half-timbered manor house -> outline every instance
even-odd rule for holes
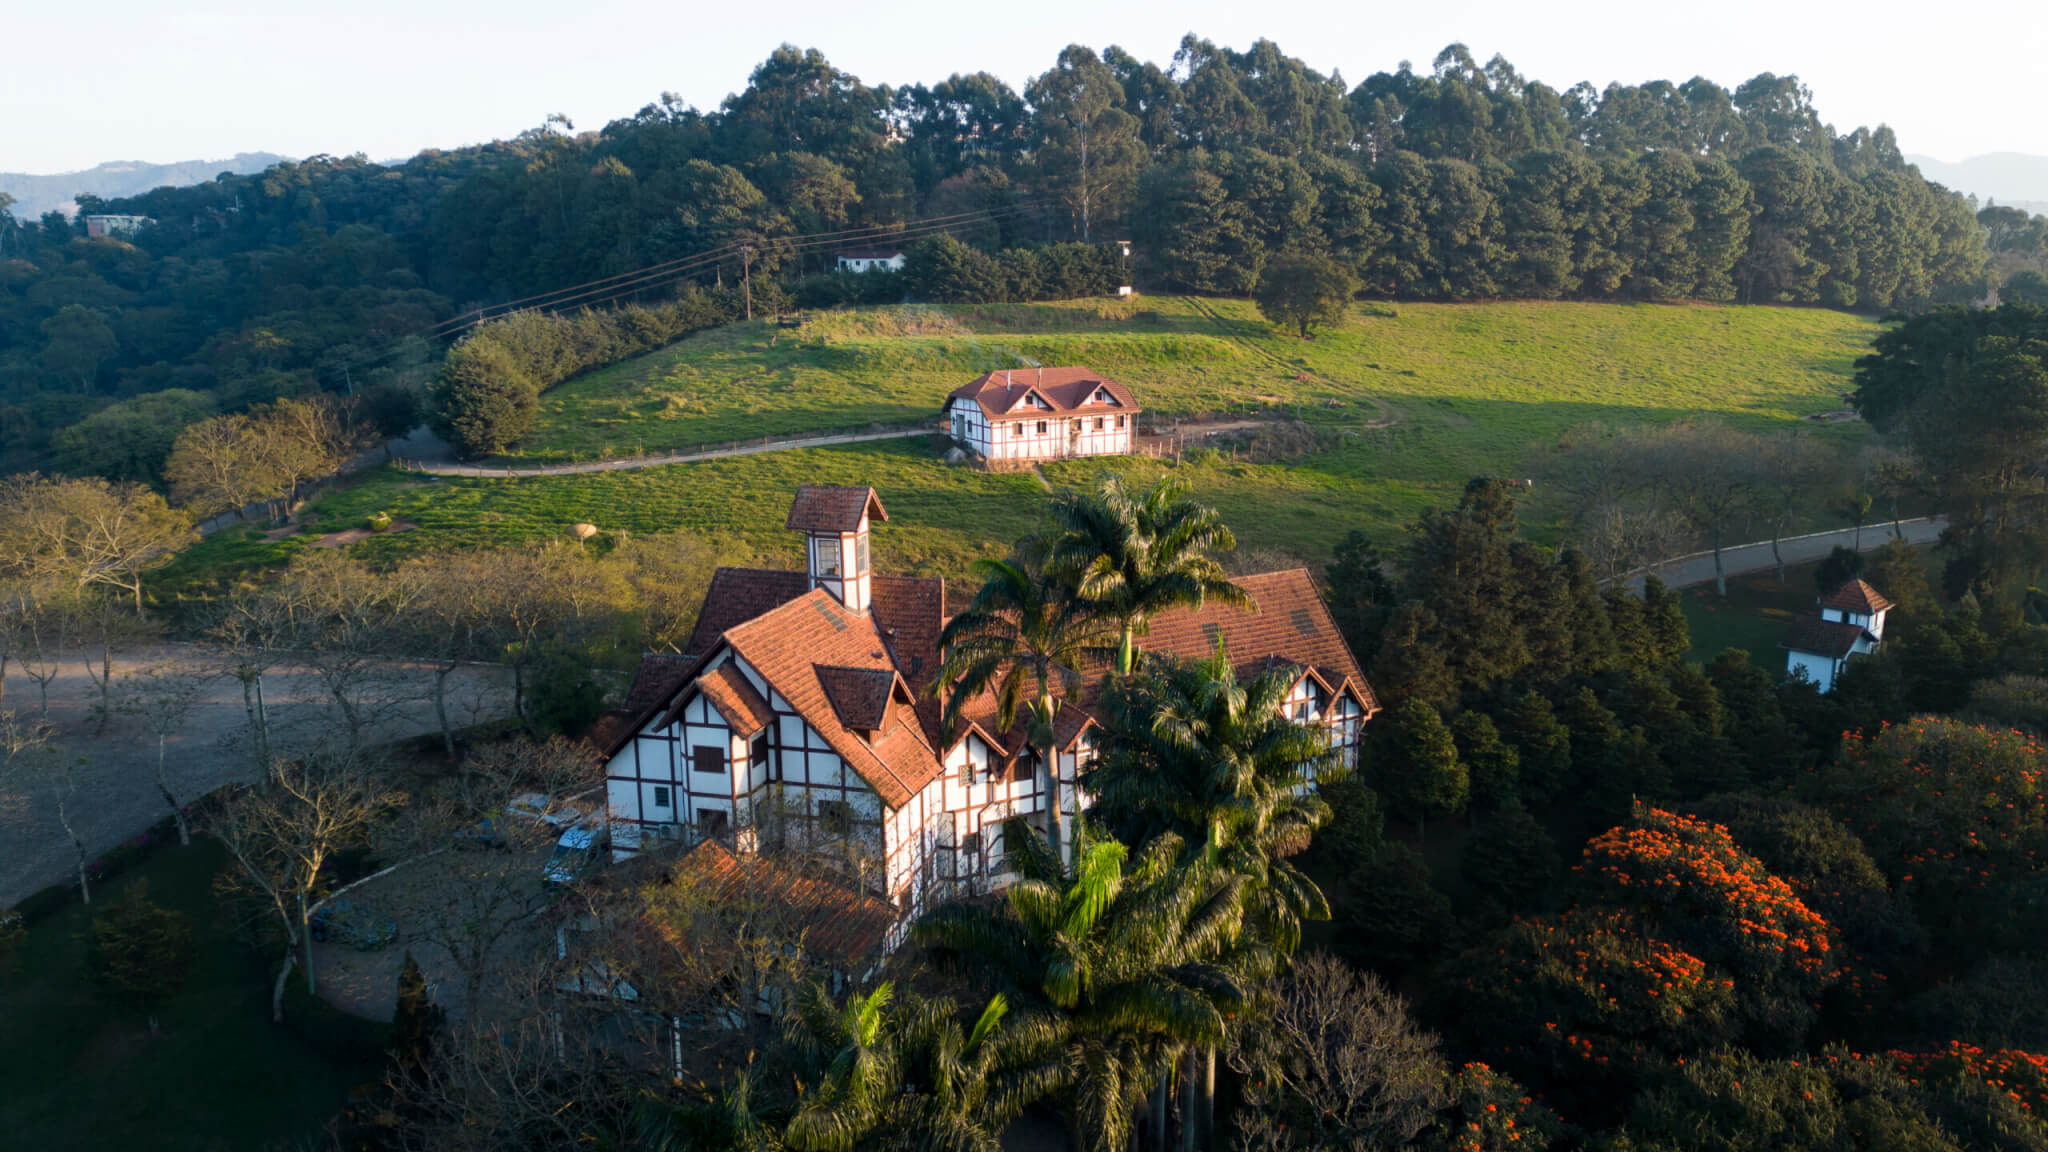
[[[805,536],[806,571],[719,568],[684,654],[645,657],[605,750],[613,855],[621,859],[665,841],[716,839],[737,849],[788,848],[835,858],[865,886],[909,915],[958,893],[987,891],[1006,882],[1001,823],[1019,815],[1043,828],[1055,787],[1066,812],[1074,811],[1077,775],[1090,756],[1097,684],[1057,714],[1057,774],[1044,772],[1018,730],[998,731],[992,702],[968,710],[958,731],[942,731],[939,705],[931,696],[945,611],[945,585],[939,578],[880,576],[871,571],[870,530],[888,515],[872,488],[804,486],[796,494],[786,524]],[[1287,707],[1297,719],[1323,725],[1347,762],[1355,762],[1361,727],[1378,708],[1373,694],[1305,569],[1246,576],[1238,582],[1256,599],[1256,610],[1214,605],[1163,614],[1152,621],[1145,649],[1187,658],[1211,657],[1221,644],[1245,676],[1279,664],[1298,673]]]
[[[955,442],[990,464],[1082,456],[1118,455],[1130,453],[1140,408],[1131,389],[1082,367],[1058,367],[990,372],[950,393],[944,409]]]

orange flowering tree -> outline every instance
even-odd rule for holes
[[[1904,883],[1944,874],[1952,881],[1983,887],[1997,870],[2015,867],[2031,871],[2041,864],[2048,841],[2048,756],[2039,739],[2027,733],[1968,724],[1941,717],[1922,716],[1900,725],[1886,725],[1874,734],[1849,734],[1833,767],[1821,781],[1828,798],[1896,882]]]
[[[1966,1078],[1981,1083],[2034,1116],[2048,1118],[2048,1057],[2014,1049],[1985,1049],[1952,1041],[1947,1050],[1926,1053],[1890,1052],[1886,1056],[1915,1084],[1933,1083],[1952,1078]]]
[[[1458,1012],[1480,1044],[1497,1046],[1535,1075],[1573,1082],[1603,1096],[1669,1060],[1731,1042],[1789,1045],[1803,1037],[1814,1017],[1813,999],[1839,974],[1839,954],[1830,925],[1718,826],[1638,805],[1629,822],[1591,840],[1576,871],[1579,897],[1563,915],[1517,922],[1488,944],[1462,955],[1452,972]]]
[[[1798,896],[1790,884],[1769,872],[1759,860],[1736,845],[1725,827],[1638,804],[1630,821],[1589,841],[1578,869],[1589,902],[1632,912],[1648,936],[1678,944],[1748,984],[1767,985],[1777,991],[1812,996],[1830,981],[1837,967],[1834,934],[1827,922]]]
[[[1633,1103],[1626,1122],[1636,1147],[1707,1149],[1809,1148],[1902,1149],[1948,1152],[1982,1148],[2013,1150],[2048,1148],[2048,1126],[2037,1112],[2041,1104],[2039,1058],[2023,1053],[1989,1053],[1958,1046],[1949,1051],[1921,1055],[1864,1053],[1833,1047],[1814,1055],[1774,1061],[1736,1050],[1721,1050],[1692,1058]]]
[[[1518,1067],[1555,1080],[1586,1076],[1626,1078],[1664,1063],[1677,1054],[1732,1039],[1729,1021],[1735,995],[1732,977],[1711,973],[1700,957],[1646,936],[1639,921],[1621,912],[1576,907],[1559,916],[1516,922],[1488,945],[1460,957],[1455,982],[1459,1016],[1481,1043],[1504,1047]]]
[[[2030,881],[2048,864],[2048,752],[2034,735],[1933,717],[1921,717],[1868,734],[1849,734],[1833,767],[1817,777],[1822,800],[1861,838],[1882,869],[1912,903],[1922,922],[1953,946],[1978,936],[2008,937],[2007,944],[2024,943],[2040,926],[2039,896]]]
[[[1423,1134],[1419,1146],[1427,1152],[1508,1152],[1515,1149],[1547,1149],[1561,1137],[1563,1126],[1557,1115],[1530,1095],[1520,1084],[1483,1063],[1466,1063],[1451,1080],[1449,1105],[1439,1112],[1435,1126]]]

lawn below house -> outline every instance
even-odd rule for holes
[[[293,1026],[272,1025],[269,1008],[274,957],[255,954],[237,938],[231,910],[210,889],[227,856],[217,843],[203,837],[185,849],[168,842],[95,891],[92,909],[72,902],[31,926],[14,970],[0,977],[0,1144],[27,1149],[212,1149],[298,1146],[342,1109],[352,1086],[380,1079],[383,1060],[322,1054],[300,1036],[323,1006],[298,998]],[[141,1017],[102,1005],[84,975],[85,938],[92,915],[142,883],[153,901],[187,914],[192,923],[196,955],[190,983],[161,1012],[162,1031],[152,1037]]]
[[[1718,596],[1711,582],[1679,591],[1692,643],[1688,658],[1702,663],[1711,662],[1720,652],[1732,648],[1748,651],[1751,664],[1776,674],[1784,669],[1786,656],[1779,646],[1793,617],[1818,612],[1818,594],[1815,577],[1819,562],[1787,566],[1782,584],[1774,570],[1729,577],[1727,598]],[[1931,547],[1920,549],[1932,586],[1938,587],[1940,561]]]

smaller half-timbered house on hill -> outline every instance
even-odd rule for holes
[[[869,528],[888,517],[872,489],[804,486],[797,494],[787,523],[806,537],[807,571],[722,568],[715,574],[685,653],[644,657],[621,713],[611,717],[603,744],[614,856],[624,859],[665,841],[718,841],[736,850],[786,849],[833,861],[859,885],[911,915],[951,895],[989,891],[1008,881],[1001,827],[1014,816],[1044,826],[1056,793],[1065,812],[1076,810],[1079,775],[1090,759],[1099,677],[1056,717],[1054,765],[1044,765],[1016,727],[1000,729],[991,698],[971,704],[957,730],[945,731],[932,689],[944,619],[945,585],[940,579],[875,576],[870,570]],[[1323,726],[1348,763],[1355,763],[1362,726],[1379,706],[1305,569],[1242,577],[1256,610],[1215,605],[1163,613],[1151,623],[1146,650],[1184,658],[1207,658],[1222,644],[1245,675],[1281,665],[1297,675],[1287,707],[1295,719]]]
[[[944,408],[954,441],[986,462],[996,464],[1081,456],[1118,455],[1130,452],[1140,407],[1133,392],[1126,386],[1079,366],[989,372],[949,394]]]

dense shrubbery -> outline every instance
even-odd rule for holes
[[[945,234],[922,239],[907,254],[903,276],[911,292],[925,300],[965,304],[1067,299],[1113,294],[1124,280],[1119,250],[1113,245],[1057,244],[1037,249],[1009,248],[990,254],[971,247]]]
[[[511,447],[530,426],[540,394],[576,374],[662,346],[692,332],[731,321],[737,315],[738,303],[731,292],[691,292],[663,305],[557,315],[538,312],[517,313],[481,326],[450,348],[436,386],[433,411],[436,430],[466,456],[485,456]]]

